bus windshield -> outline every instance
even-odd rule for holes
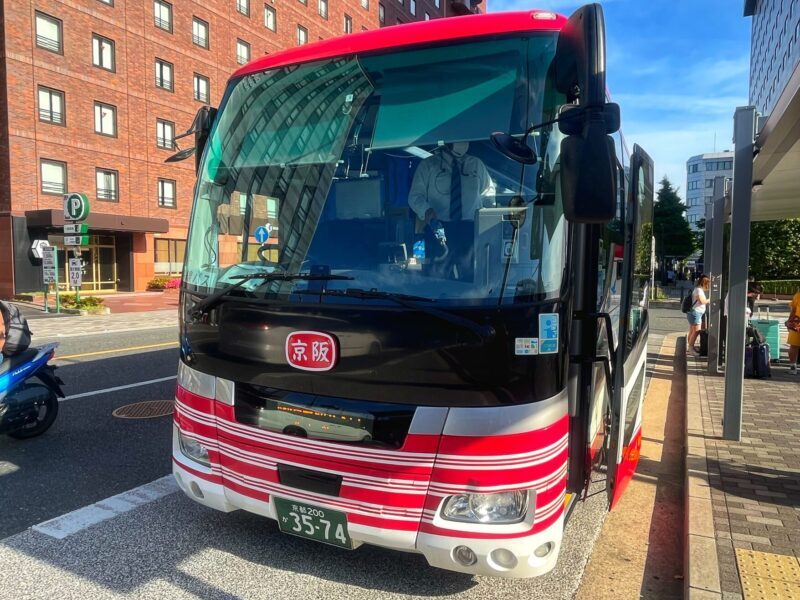
[[[539,161],[524,166],[501,155],[489,138],[498,130],[522,137],[527,127],[555,118],[565,98],[555,90],[552,66],[557,36],[554,31],[344,57],[250,73],[231,84],[208,142],[199,173],[183,278],[186,288],[204,295],[233,284],[253,273],[317,274],[321,277],[250,279],[235,292],[255,300],[315,301],[314,296],[364,302],[365,295],[348,294],[349,290],[399,294],[443,304],[487,305],[554,298],[559,295],[566,261],[566,227],[558,187],[558,151],[562,137],[555,125],[539,129],[527,138]],[[326,281],[325,275],[347,276]]]

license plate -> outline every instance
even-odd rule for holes
[[[279,498],[273,496],[279,527],[282,532],[314,540],[343,548],[352,549],[352,543],[347,530],[347,521],[345,513],[302,503]]]

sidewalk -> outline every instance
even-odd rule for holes
[[[800,599],[800,377],[788,374],[786,364],[772,366],[772,379],[744,379],[742,437],[740,443],[721,440],[724,393],[724,377],[706,374],[704,359],[690,357],[688,361],[687,434],[687,507],[688,541],[687,598],[755,599],[762,598]]]
[[[179,297],[177,293],[152,292],[136,292],[133,293],[97,294],[104,300],[103,305],[109,307],[113,314],[164,310],[177,311]],[[34,302],[24,304],[43,309],[43,296],[35,296]],[[50,293],[48,302],[50,311],[55,311],[55,295]],[[82,296],[95,295],[89,292],[82,292]]]

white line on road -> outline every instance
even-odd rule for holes
[[[61,539],[104,521],[125,513],[178,491],[178,487],[174,478],[171,474],[133,489],[33,526],[32,530],[57,539]]]
[[[167,381],[176,379],[177,375],[173,375],[165,377],[118,386],[87,392],[71,395],[58,400],[60,401],[71,400],[123,390]]]
[[[34,331],[33,338],[37,344],[45,341],[76,337],[135,332],[151,330],[173,328],[178,328],[177,320],[174,324],[153,325],[149,326],[107,329],[96,331],[88,331],[69,333],[61,333],[41,334],[37,336]]]

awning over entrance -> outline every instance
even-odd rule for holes
[[[86,221],[90,230],[118,231],[148,233],[167,233],[169,229],[169,223],[167,219],[99,213],[90,213]],[[63,211],[55,209],[26,211],[25,215],[28,228],[61,228],[65,222]]]
[[[798,63],[783,92],[757,137],[756,145],[761,149],[753,162],[753,188],[751,214],[752,221],[781,219],[785,218],[800,217],[800,63]]]

